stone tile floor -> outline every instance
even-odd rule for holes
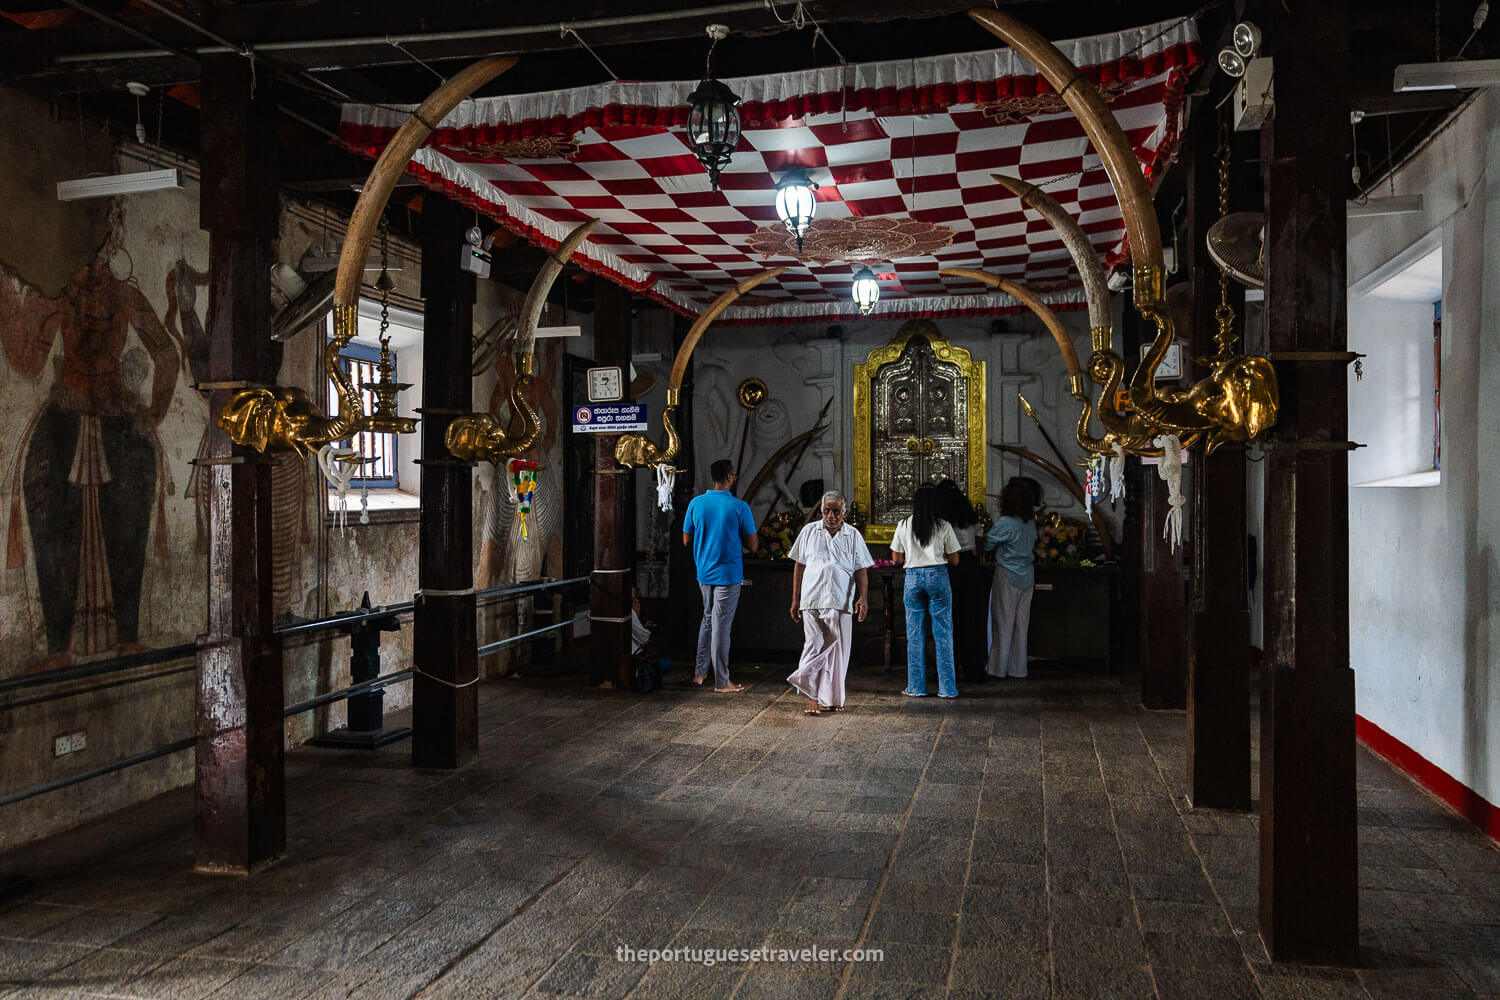
[[[481,689],[481,756],[459,772],[413,771],[404,742],[376,754],[303,748],[288,754],[288,856],[248,880],[191,872],[191,795],[179,792],[1,859],[0,869],[31,874],[36,888],[0,909],[0,997],[351,997],[836,998],[1342,998],[1500,995],[1500,850],[1375,757],[1359,752],[1362,958],[1358,969],[1271,965],[1256,934],[1256,817],[1189,808],[1183,799],[1184,714],[1141,711],[1127,681],[1060,671],[968,690],[958,702],[902,698],[896,674],[855,673],[848,713],[807,719],[776,668],[737,670],[750,689],[732,697],[681,684],[647,697],[593,690],[575,678],[498,681]],[[619,961],[618,949],[880,948],[882,961]]]

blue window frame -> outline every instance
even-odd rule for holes
[[[353,436],[349,445],[358,449],[361,456],[375,461],[359,466],[350,482],[372,488],[396,488],[399,484],[398,465],[398,436],[390,433],[362,432]],[[380,355],[379,349],[358,343],[351,343],[340,353],[340,366],[349,376],[359,394],[366,414],[374,409],[374,393],[362,386],[379,380],[378,362]],[[329,412],[336,412],[338,404],[336,386],[330,377],[328,384]],[[398,380],[399,357],[392,351],[393,379]]]

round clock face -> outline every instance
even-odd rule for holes
[[[623,398],[623,385],[622,370],[618,367],[605,367],[588,369],[588,378],[589,398],[591,402],[615,401]]]

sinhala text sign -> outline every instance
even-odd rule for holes
[[[609,433],[642,432],[647,430],[646,405],[640,403],[598,404],[576,406],[573,412],[573,431],[584,433]]]

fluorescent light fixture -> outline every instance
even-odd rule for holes
[[[1394,73],[1393,92],[1482,88],[1500,84],[1500,59],[1476,60],[1403,64],[1397,66]]]
[[[100,176],[57,182],[57,197],[59,201],[69,201],[116,196],[184,187],[180,169],[171,168],[159,170]]]
[[[1421,213],[1424,207],[1422,194],[1404,196],[1369,197],[1362,203],[1351,201],[1347,203],[1347,218],[1356,218]]]
[[[337,269],[340,258],[340,252],[305,256],[300,264],[300,270],[304,273],[319,273]],[[381,263],[379,251],[368,251],[365,270],[381,271]],[[392,272],[403,271],[403,261],[392,254],[389,259],[386,269]]]
[[[535,332],[535,338],[547,338],[579,337],[582,333],[581,326],[575,325],[568,326],[538,327]]]

